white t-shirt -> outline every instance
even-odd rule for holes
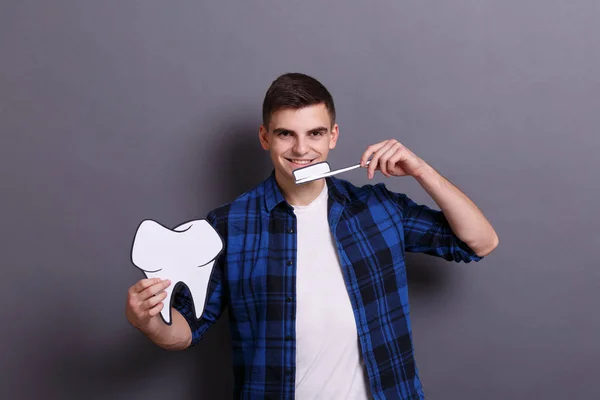
[[[293,206],[297,218],[298,246],[297,275],[296,362],[296,398],[301,400],[330,399],[370,399],[368,384],[359,346],[356,323],[328,222],[327,209],[328,192],[326,183],[321,194],[309,206]]]

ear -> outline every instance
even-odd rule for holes
[[[334,125],[331,131],[331,135],[330,139],[329,148],[330,150],[335,148],[337,143],[337,140],[339,136],[339,128],[338,124],[334,124]]]
[[[266,129],[264,125],[261,124],[259,128],[258,137],[259,135],[259,140],[263,149],[268,151],[270,147],[268,130]]]

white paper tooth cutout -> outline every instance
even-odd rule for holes
[[[136,232],[132,247],[131,258],[133,264],[141,270],[147,278],[154,278],[169,279],[172,284],[165,290],[167,294],[161,314],[165,322],[170,325],[171,321],[172,292],[177,283],[182,282],[188,287],[192,296],[196,317],[200,318],[205,306],[209,281],[215,261],[223,249],[223,241],[214,228],[204,219],[195,220],[184,223],[173,229],[169,229],[155,221],[147,219],[141,222]]]

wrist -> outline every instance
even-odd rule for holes
[[[427,164],[425,164],[414,177],[421,186],[429,193],[436,190],[443,186],[443,181],[441,178],[441,176],[434,168]]]
[[[153,338],[162,336],[162,331],[166,325],[163,322],[160,315],[156,315],[150,319],[147,323],[138,327],[138,329],[148,337]]]
[[[436,173],[436,171],[428,164],[423,161],[421,161],[422,164],[412,176],[420,183],[424,181],[430,180],[435,177]]]

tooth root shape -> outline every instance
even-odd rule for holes
[[[194,305],[196,317],[199,319],[203,312],[207,297],[208,285],[215,261],[210,261],[209,263],[197,269],[197,271],[193,274],[193,278],[188,280],[185,282],[189,289],[191,294]]]
[[[167,294],[160,314],[167,324],[171,324],[171,309],[173,288],[181,281],[189,288],[194,306],[196,318],[200,318],[205,306],[207,290],[215,260],[223,249],[223,243],[220,236],[208,222],[204,219],[187,222],[173,229],[167,228],[152,220],[144,220],[139,226],[134,239],[131,256],[133,264],[143,271],[147,278],[170,279],[171,285],[165,290]]]

